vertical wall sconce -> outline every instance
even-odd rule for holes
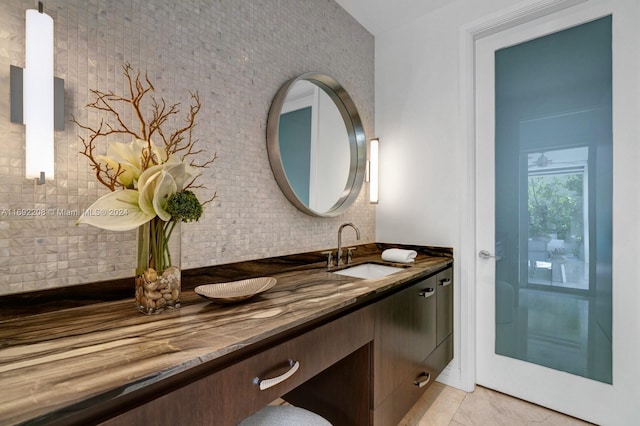
[[[54,66],[53,19],[43,11],[43,3],[39,1],[38,10],[30,9],[26,11],[25,42],[25,70],[11,65],[11,121],[25,125],[25,177],[37,179],[39,184],[43,184],[45,177],[52,180],[54,176],[54,129],[64,130],[64,81],[54,78]]]
[[[377,204],[379,197],[379,190],[378,186],[379,182],[378,170],[379,166],[379,138],[369,140],[369,159],[367,163],[366,176],[369,183],[369,197],[370,203]]]

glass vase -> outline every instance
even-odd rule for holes
[[[181,255],[180,223],[173,221],[164,221],[156,217],[138,228],[137,245],[137,262],[135,284],[135,300],[136,306],[139,311],[148,315],[157,314],[167,309],[175,309],[180,307],[181,278],[180,261]]]

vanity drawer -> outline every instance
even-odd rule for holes
[[[378,426],[397,425],[429,386],[435,379],[436,373],[428,369],[421,365],[416,364],[411,373],[403,378],[400,383],[373,412],[373,425]]]
[[[374,409],[373,416],[373,422],[374,426],[396,425],[402,419],[415,403],[453,358],[453,335],[449,335],[427,358],[420,363],[415,365],[410,375],[405,377],[400,384],[379,406]]]
[[[256,411],[275,399],[285,394],[366,344],[373,339],[373,323],[369,308],[364,308],[274,347],[225,369],[222,379],[226,407],[233,411],[232,418],[243,419],[248,411]],[[297,369],[285,380],[261,391],[258,379],[262,380],[275,378]]]
[[[440,374],[453,358],[453,335],[451,334],[444,339],[444,340],[430,355],[430,356],[421,363],[422,370],[429,373],[432,381]]]
[[[236,425],[242,420],[365,345],[373,339],[373,323],[371,309],[367,307],[344,316],[233,364],[206,377],[153,400],[104,423],[111,426],[137,424],[171,425],[176,424],[199,424]],[[292,369],[289,359],[298,363],[294,373],[280,382],[262,391],[256,378],[269,379],[283,375]],[[174,407],[173,412],[166,407]]]

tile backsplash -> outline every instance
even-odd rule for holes
[[[375,241],[375,209],[366,201],[366,184],[354,206],[337,218],[315,218],[300,212],[282,195],[270,170],[265,141],[267,113],[274,95],[285,81],[305,72],[316,71],[331,75],[346,88],[360,112],[367,138],[374,137],[374,38],[333,0],[71,0],[46,0],[45,11],[55,19],[55,74],[65,80],[65,130],[55,132],[55,179],[39,187],[24,177],[24,126],[10,122],[9,65],[24,66],[24,41],[25,9],[37,7],[33,0],[0,0],[0,154],[0,295],[134,276],[135,232],[110,232],[84,225],[76,226],[77,215],[108,191],[97,182],[85,158],[79,154],[81,130],[69,121],[73,115],[82,123],[98,123],[100,116],[85,107],[92,99],[90,89],[123,93],[127,85],[121,69],[124,62],[148,74],[158,95],[170,103],[180,102],[185,113],[191,91],[198,91],[202,105],[195,132],[202,149],[219,156],[199,181],[207,188],[198,190],[199,199],[208,199],[215,191],[218,197],[206,207],[200,222],[182,225],[182,268],[194,268],[335,247],[338,226],[344,222],[354,222],[361,231],[361,242]],[[345,245],[355,241],[355,236],[345,231]]]

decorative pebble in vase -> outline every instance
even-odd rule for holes
[[[138,228],[138,264],[136,269],[135,286],[135,303],[138,310],[148,315],[157,314],[167,309],[180,308],[181,277],[180,262],[180,223],[173,221],[165,222],[156,217]]]

